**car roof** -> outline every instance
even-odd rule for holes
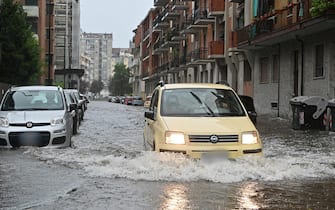
[[[25,86],[11,87],[10,90],[13,91],[28,90],[59,90],[63,89],[61,87],[53,86],[47,86],[39,85],[36,85],[32,86]]]
[[[232,90],[232,88],[228,86],[221,84],[203,83],[176,83],[172,84],[163,84],[165,85],[161,87],[164,89],[173,89],[190,88],[206,88],[223,89]]]

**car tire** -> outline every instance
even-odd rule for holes
[[[75,122],[73,126],[73,133],[74,135],[78,133],[78,129],[79,125],[78,119],[74,120]]]

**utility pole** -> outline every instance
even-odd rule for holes
[[[53,9],[53,3],[52,5],[51,0],[48,0],[47,9],[48,17],[49,21],[48,26],[48,74],[47,85],[52,85],[51,72],[52,61],[51,48],[51,29],[52,23],[51,25]]]

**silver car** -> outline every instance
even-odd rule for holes
[[[8,147],[33,146],[42,147],[61,148],[71,146],[71,140],[73,128],[73,121],[71,113],[76,107],[75,106],[67,106],[62,88],[53,86],[23,86],[11,88],[7,91],[2,100],[0,106],[0,147]]]

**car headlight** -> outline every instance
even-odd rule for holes
[[[0,127],[8,127],[9,126],[9,122],[7,118],[5,118],[1,117],[0,120]]]
[[[66,122],[64,118],[55,118],[51,120],[51,126],[61,125],[65,125],[65,121]]]
[[[185,144],[185,141],[184,134],[180,132],[166,132],[165,136],[165,140],[167,144]]]
[[[248,132],[242,133],[242,144],[257,144],[258,142],[258,136],[256,131],[252,131],[254,132]]]

